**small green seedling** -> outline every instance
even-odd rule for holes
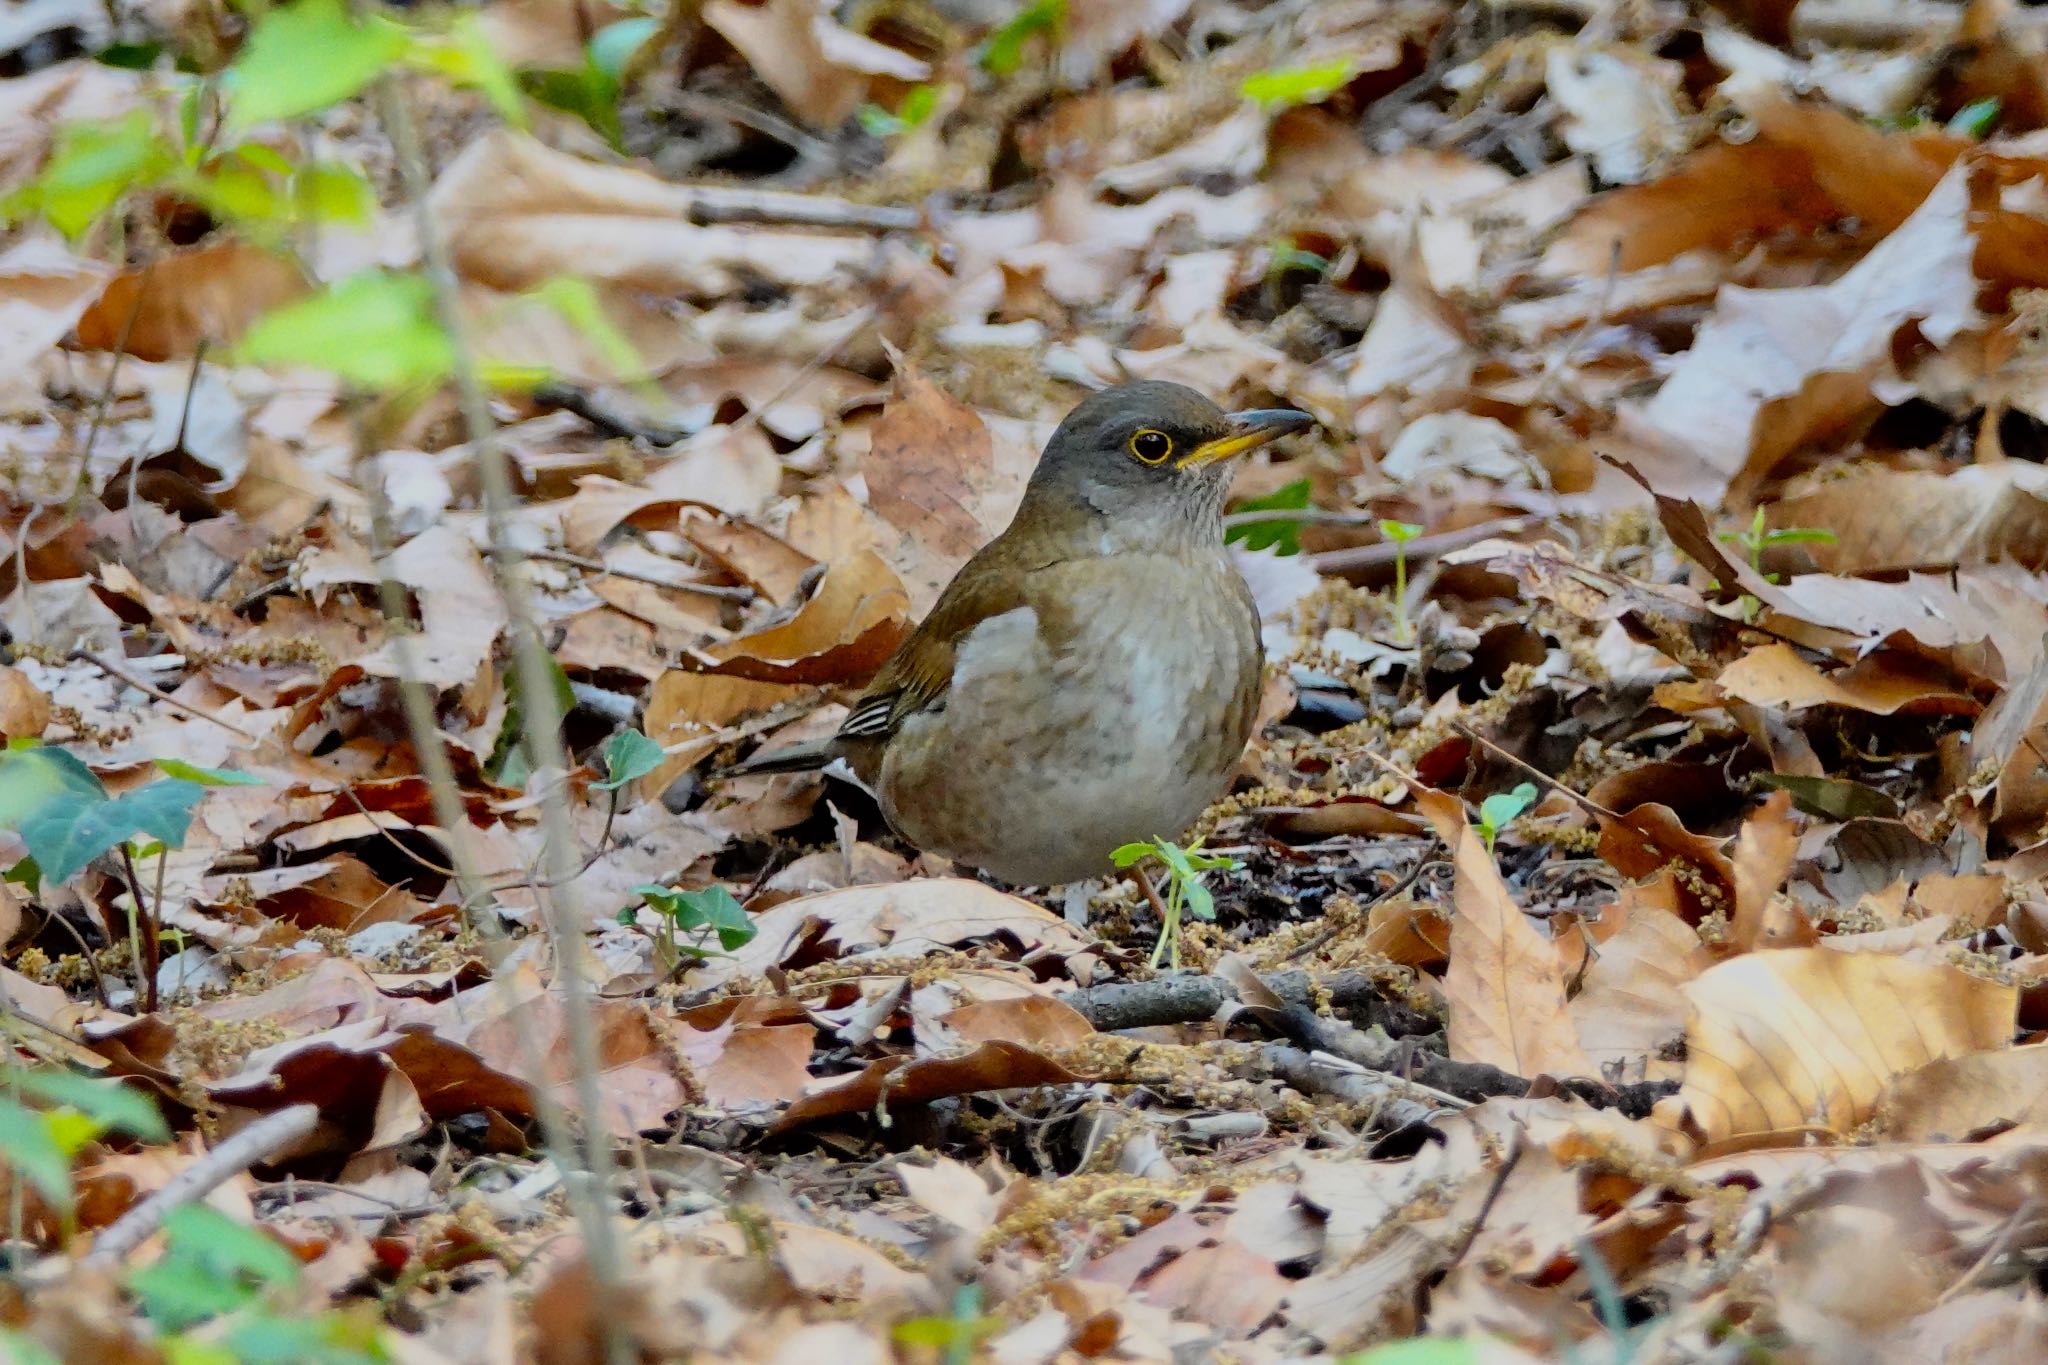
[[[658,928],[655,937],[657,961],[666,976],[683,966],[733,952],[752,940],[757,931],[753,919],[726,888],[716,885],[694,892],[650,884],[633,888],[646,906],[657,912]],[[619,913],[618,922],[629,926],[637,921],[638,907],[628,907]],[[718,947],[709,943],[715,937]]]
[[[1184,913],[1206,922],[1215,920],[1213,897],[1202,881],[1202,874],[1215,869],[1234,870],[1241,866],[1236,860],[1222,856],[1201,853],[1199,840],[1185,848],[1168,839],[1129,843],[1114,850],[1111,857],[1117,868],[1130,868],[1145,859],[1154,857],[1167,868],[1169,884],[1165,900],[1166,916],[1149,962],[1156,969],[1164,956],[1175,971],[1180,967],[1179,942],[1181,920]]]
[[[898,1345],[938,1351],[945,1365],[971,1365],[982,1342],[1002,1329],[1003,1321],[982,1313],[982,1292],[979,1284],[962,1284],[956,1292],[950,1314],[943,1316],[933,1315],[907,1320],[895,1325],[892,1334]]]
[[[1498,834],[1538,800],[1539,792],[1534,783],[1524,782],[1506,792],[1492,794],[1480,804],[1478,830],[1491,854]]]
[[[976,59],[981,67],[992,75],[1005,76],[1014,74],[1022,65],[1025,46],[1034,37],[1044,35],[1056,47],[1067,16],[1067,0],[1034,0],[1008,22],[993,32],[976,52]]]
[[[876,139],[886,140],[914,130],[930,120],[937,108],[939,91],[935,85],[923,84],[908,90],[893,114],[875,104],[867,104],[857,111],[857,117],[863,129]]]
[[[1948,122],[1947,128],[1950,133],[1980,141],[1987,137],[1999,120],[2003,102],[1995,95],[1970,102],[1961,108]]]
[[[1397,625],[1401,645],[1413,644],[1413,633],[1407,610],[1406,545],[1422,533],[1424,528],[1417,524],[1382,518],[1377,524],[1380,534],[1396,546],[1396,574],[1394,598]]]
[[[1354,60],[1346,58],[1295,67],[1266,69],[1247,77],[1241,84],[1240,93],[1271,111],[1300,105],[1321,103],[1348,84],[1358,72]]]
[[[1770,583],[1782,582],[1781,576],[1762,571],[1762,558],[1766,551],[1780,546],[1796,544],[1836,544],[1838,538],[1833,531],[1821,528],[1794,527],[1769,529],[1766,522],[1766,508],[1758,506],[1749,525],[1744,531],[1720,533],[1720,540],[1742,547],[1746,552],[1750,565]],[[1744,619],[1753,621],[1761,605],[1754,596],[1746,595],[1741,600]]]

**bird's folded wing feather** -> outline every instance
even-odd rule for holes
[[[837,731],[839,739],[872,741],[892,735],[911,714],[941,706],[951,685],[958,646],[982,622],[1026,604],[1029,575],[1003,571],[978,559],[970,561],[947,587],[928,615],[882,667]]]

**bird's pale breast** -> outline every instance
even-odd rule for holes
[[[944,708],[908,718],[889,749],[879,784],[886,812],[906,837],[923,847],[1021,884],[1054,884],[1106,873],[1111,849],[1133,840],[1178,836],[1227,786],[1252,725],[1260,683],[1257,621],[1248,593],[1220,548],[1191,565],[1188,559],[1137,553],[1039,570],[1024,606],[979,624],[961,643]]]

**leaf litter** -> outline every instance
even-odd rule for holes
[[[175,119],[169,68],[99,60],[108,14],[53,5],[8,32],[0,312],[8,457],[0,469],[0,731],[12,745],[0,790],[4,999],[15,1065],[0,1142],[16,1213],[0,1324],[23,1359],[189,1359],[195,1330],[254,1360],[274,1309],[304,1318],[332,1359],[600,1361],[615,1328],[644,1359],[2020,1360],[2048,1346],[2048,541],[2039,468],[2048,452],[2048,29],[2012,4],[1790,5],[1031,3],[908,9],[725,0],[647,20],[552,0],[509,0],[396,87],[417,112],[425,207],[520,501],[494,524],[438,324],[375,276],[424,262],[403,144],[371,95],[260,128],[233,177],[203,148],[174,187],[80,210],[57,178],[81,115]],[[900,842],[859,787],[836,776],[719,776],[757,745],[822,737],[962,561],[1006,523],[1043,439],[1087,388],[1136,376],[1181,379],[1231,406],[1299,405],[1321,425],[1242,470],[1232,497],[1272,678],[1236,787],[1185,836],[1218,862],[1163,971],[1153,903],[1119,878],[1067,891],[992,887]],[[533,771],[516,742],[530,714],[493,558],[519,550],[572,765]],[[544,1146],[559,1112],[606,1142],[599,1190],[628,1262],[607,1273]],[[255,226],[261,176],[316,155],[345,216],[309,237]],[[195,1327],[160,1292],[240,1227],[237,1286],[265,1286]],[[93,1249],[226,1154],[199,1197],[229,1230],[177,1215],[104,1265]],[[121,37],[223,56],[211,17],[121,4]],[[567,803],[579,921],[549,936],[548,803]],[[317,368],[353,344],[392,382],[369,394]],[[601,1113],[580,1108],[577,1011],[592,1025]],[[318,302],[320,344],[279,343],[281,310]],[[523,69],[507,104],[469,38]],[[434,748],[422,753],[405,686],[425,685]],[[398,40],[303,0],[302,22]],[[168,1130],[97,1105],[148,1097]],[[41,1092],[84,1073],[116,1090]]]

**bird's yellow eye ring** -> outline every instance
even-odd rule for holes
[[[1171,437],[1155,429],[1145,429],[1137,432],[1129,439],[1128,448],[1134,458],[1147,465],[1158,465],[1170,458],[1174,450],[1174,443]]]

